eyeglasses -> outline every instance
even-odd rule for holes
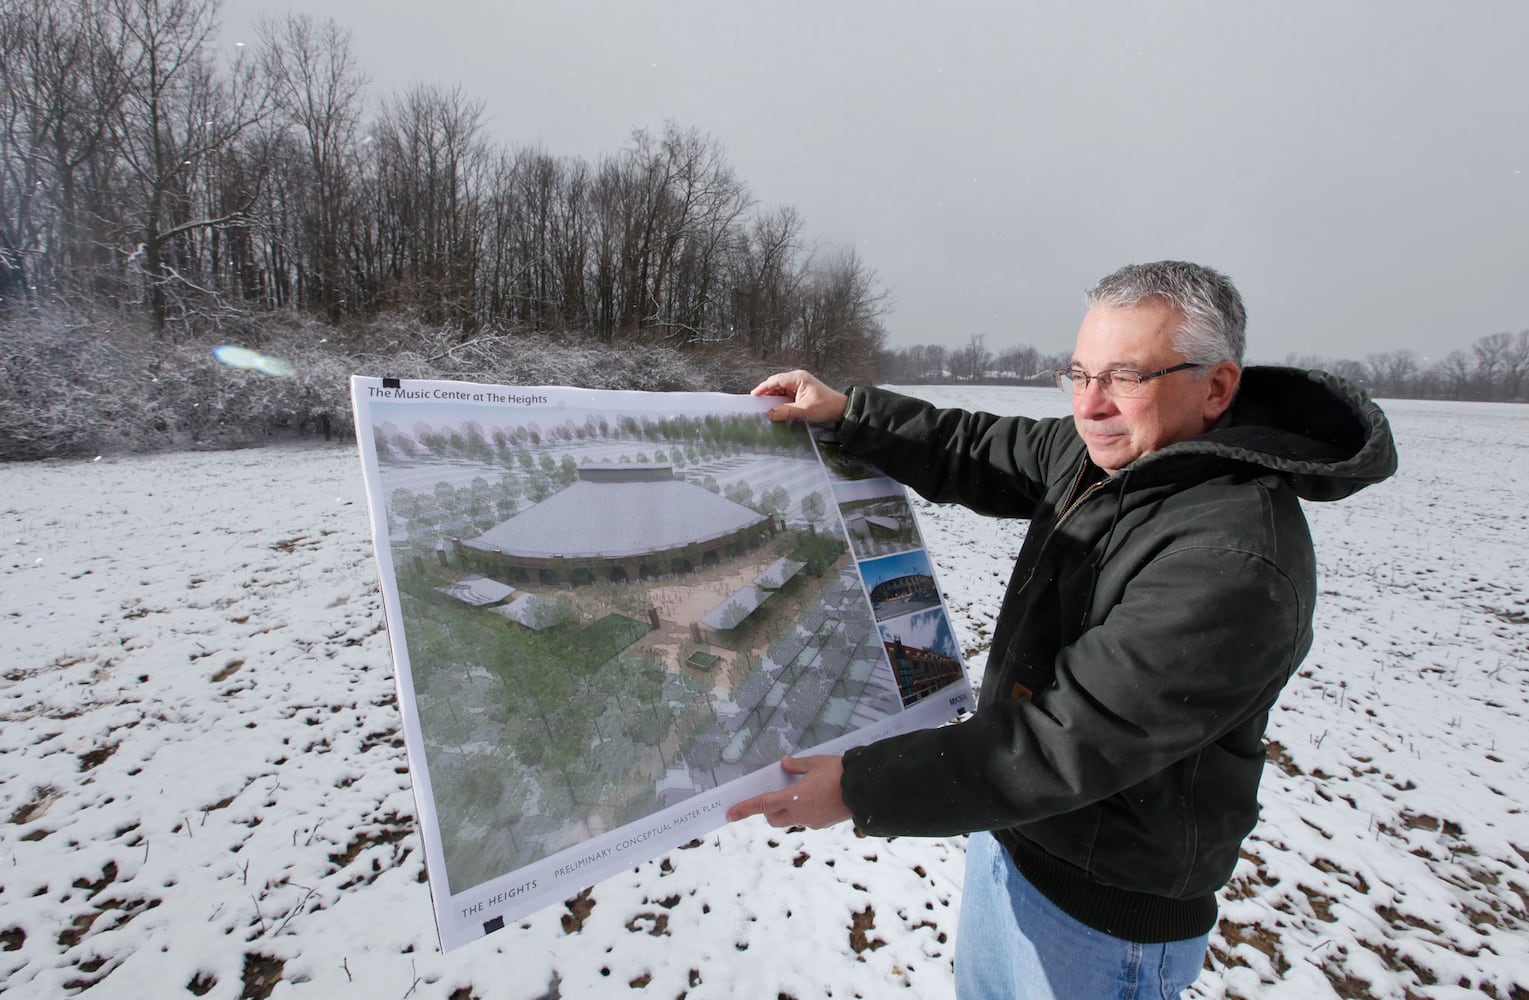
[[[1092,375],[1079,368],[1060,369],[1053,373],[1058,388],[1069,394],[1081,394],[1086,392],[1090,381],[1097,382],[1102,392],[1111,397],[1128,397],[1138,395],[1145,383],[1178,371],[1205,366],[1205,363],[1187,362],[1149,373],[1125,369],[1106,370]]]

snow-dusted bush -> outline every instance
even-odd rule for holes
[[[367,343],[370,350],[357,356],[358,374],[411,378],[442,378],[525,386],[569,386],[600,389],[746,392],[777,367],[722,349],[682,350],[659,344],[626,342],[607,344],[573,334],[492,333],[474,336],[428,327],[409,320],[375,324],[356,334],[356,339]]]
[[[456,379],[512,385],[563,385],[605,389],[747,391],[773,367],[734,356],[640,344],[607,345],[570,335],[485,334],[469,336],[402,318],[339,330],[307,320],[275,316],[253,317],[194,338],[158,334],[114,316],[103,321],[60,311],[11,316],[0,327],[0,460],[19,460],[103,452],[248,446],[292,434],[346,437],[353,433],[348,381],[352,374],[406,378]],[[220,364],[211,348],[227,342],[280,360],[291,373],[277,375]]]
[[[56,313],[38,313],[0,325],[0,375],[9,391],[0,395],[0,460],[30,459],[114,450],[145,451],[172,448],[217,448],[255,444],[279,434],[312,433],[347,434],[351,426],[347,395],[350,364],[337,352],[326,351],[295,331],[283,331],[264,349],[293,364],[292,374],[281,378],[222,364],[211,353],[217,342],[171,341],[117,320],[102,322]]]

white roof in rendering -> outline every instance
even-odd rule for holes
[[[757,587],[768,590],[776,590],[783,586],[800,572],[808,564],[784,557],[774,562],[754,578],[752,582]]]
[[[463,544],[474,548],[530,558],[573,557],[623,558],[648,554],[726,537],[766,521],[766,516],[674,476],[669,465],[620,464],[580,467],[580,480]]]
[[[846,517],[845,522],[847,527],[852,530],[858,530],[862,526],[874,526],[890,531],[896,531],[899,527],[899,523],[895,518],[861,513],[856,513]]]
[[[542,630],[551,624],[551,615],[547,613],[551,607],[549,603],[529,593],[522,593],[513,600],[506,604],[488,609],[494,613],[534,630]]]
[[[435,588],[440,592],[474,606],[482,606],[500,603],[515,593],[515,588],[483,576],[479,575],[462,579],[448,586]]]
[[[751,586],[745,586],[732,594],[701,616],[700,623],[714,630],[726,630],[735,628],[774,595],[773,591],[761,590]]]

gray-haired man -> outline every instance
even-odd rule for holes
[[[1316,563],[1300,500],[1338,500],[1393,473],[1397,457],[1384,414],[1357,390],[1331,375],[1280,368],[1242,367],[1245,319],[1241,297],[1225,276],[1202,266],[1170,261],[1124,267],[1092,288],[1069,367],[1054,376],[1073,401],[1072,421],[944,410],[880,389],[856,386],[841,394],[804,371],[773,375],[753,392],[789,398],[769,412],[774,420],[839,421],[838,444],[934,501],[960,503],[984,514],[1031,520],[997,620],[976,714],[959,725],[902,735],[832,757],[786,758],[784,768],[802,777],[789,788],[735,804],[730,819],[762,813],[772,825],[824,826],[850,818],[872,835],[971,836],[956,957],[960,997],[1086,998],[1176,996],[1198,976],[1216,917],[1215,893],[1231,875],[1241,842],[1255,824],[1267,713],[1311,645]]]

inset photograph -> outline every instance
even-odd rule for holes
[[[904,488],[894,480],[883,478],[835,483],[833,489],[853,551],[858,559],[863,560],[922,548],[922,541]]]
[[[859,569],[871,602],[873,615],[878,622],[924,610],[941,608],[940,595],[926,551],[920,550],[859,562]]]
[[[936,608],[879,624],[879,628],[904,707],[910,706],[938,691],[964,679],[964,670],[952,630],[942,609]]]

